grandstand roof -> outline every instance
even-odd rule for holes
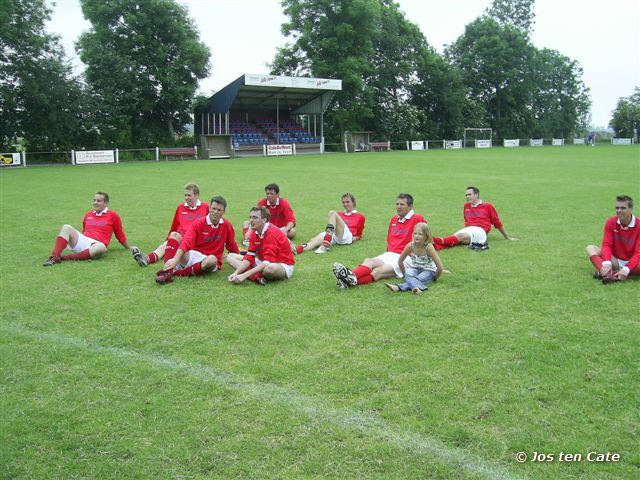
[[[205,111],[211,113],[224,113],[234,110],[252,111],[261,110],[286,110],[293,114],[319,114],[324,112],[335,92],[342,89],[342,80],[301,77],[294,77],[254,74],[244,74],[214,94],[209,100]]]

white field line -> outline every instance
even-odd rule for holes
[[[312,418],[344,428],[356,430],[368,436],[378,438],[398,448],[437,458],[457,468],[491,479],[512,480],[518,479],[502,467],[485,461],[462,449],[448,446],[437,439],[400,429],[375,415],[343,407],[333,407],[327,401],[303,395],[293,390],[267,383],[246,383],[234,375],[203,365],[183,362],[156,354],[142,353],[115,347],[107,347],[71,336],[41,332],[11,324],[0,325],[0,329],[6,333],[55,344],[64,347],[82,350],[147,364],[160,368],[184,374],[231,390],[238,391],[260,400],[284,406]]]

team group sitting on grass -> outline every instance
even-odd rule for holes
[[[271,183],[265,187],[265,197],[250,210],[249,220],[243,224],[243,252],[237,245],[233,225],[223,217],[228,203],[222,196],[214,196],[209,204],[200,200],[198,184],[190,183],[184,186],[184,202],[177,206],[166,240],[150,253],[144,254],[137,246],[129,247],[120,216],[108,208],[109,195],[98,191],[93,198],[93,209],[85,214],[81,233],[70,225],[64,225],[57,236],[52,253],[43,265],[51,266],[63,261],[97,259],[105,254],[113,234],[125,248],[131,251],[136,262],[142,267],[162,261],[164,266],[156,273],[156,283],[167,284],[177,276],[193,276],[216,272],[222,268],[226,250],[226,261],[234,271],[227,277],[230,283],[238,284],[248,280],[261,285],[273,281],[291,279],[296,255],[311,251],[320,254],[328,253],[333,244],[347,245],[362,238],[366,217],[356,210],[356,199],[350,192],[342,195],[343,211],[329,211],[326,229],[302,245],[294,245],[296,220],[289,201],[279,196],[279,186]],[[479,198],[479,189],[468,186],[463,213],[466,227],[447,237],[434,237],[425,219],[413,210],[413,197],[407,193],[400,193],[395,200],[396,213],[389,222],[386,252],[364,261],[351,270],[341,263],[334,263],[332,268],[337,287],[344,289],[385,279],[404,278],[401,284],[384,283],[393,292],[409,291],[415,294],[423,293],[445,271],[437,251],[463,244],[474,250],[488,250],[487,235],[493,226],[508,240],[517,240],[507,234],[495,208]],[[594,277],[607,283],[626,280],[629,276],[640,276],[640,225],[633,214],[633,200],[625,195],[616,197],[616,216],[606,220],[602,247],[588,245],[587,253],[596,270]],[[61,255],[66,248],[74,253]]]

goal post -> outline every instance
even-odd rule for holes
[[[468,128],[464,128],[463,146],[466,148],[470,146],[475,148],[477,140],[488,140],[492,145],[492,128],[480,128],[470,127]]]

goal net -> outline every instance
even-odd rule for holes
[[[487,140],[490,146],[492,142],[492,128],[465,128],[464,130],[463,145],[465,148],[470,147],[477,147],[477,141],[481,141],[481,143],[486,143]]]

